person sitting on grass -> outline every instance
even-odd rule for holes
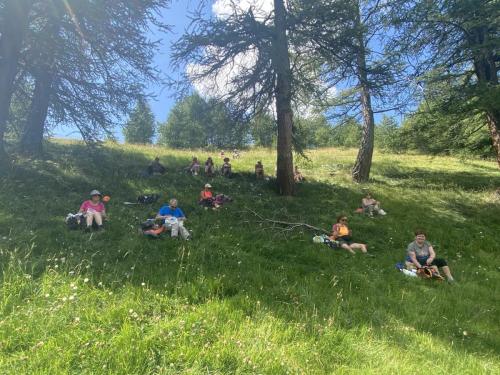
[[[214,209],[219,208],[219,205],[217,204],[212,192],[212,187],[211,185],[207,183],[204,187],[200,194],[200,199],[199,204],[206,208],[204,209],[212,208]]]
[[[367,213],[369,216],[373,216],[375,214],[373,213],[378,214],[383,216],[387,214],[386,213],[381,207],[380,209],[380,202],[374,199],[371,194],[370,192],[367,192],[365,196],[362,200],[362,204],[363,212]]]
[[[294,178],[295,182],[301,182],[305,180],[305,178],[301,172],[299,170],[297,164],[294,169]]]
[[[263,179],[264,177],[264,169],[263,165],[261,161],[258,161],[255,166],[255,174],[257,179]]]
[[[147,174],[151,176],[151,175],[158,174],[163,174],[166,172],[166,168],[160,163],[160,160],[157,156],[152,163],[148,166],[147,170]]]
[[[153,237],[157,237],[165,231],[170,230],[172,238],[178,238],[180,231],[181,238],[187,240],[189,239],[190,235],[189,231],[184,227],[184,222],[186,219],[185,215],[182,210],[178,206],[178,201],[175,199],[170,199],[169,204],[161,207],[156,217],[156,220],[161,220],[163,224],[161,228],[149,230],[144,232],[145,235]]]
[[[230,163],[230,159],[226,157],[225,159],[224,157],[224,162],[222,166],[221,171],[222,176],[227,177],[231,177],[232,173],[232,168]]]
[[[340,247],[348,251],[353,254],[355,249],[360,249],[362,253],[367,253],[367,245],[360,243],[356,243],[352,241],[352,231],[347,227],[348,218],[344,215],[340,215],[337,219],[337,223],[333,225],[332,232],[330,239],[339,242]]]
[[[214,163],[212,157],[208,157],[208,158],[205,163],[205,174],[210,177],[212,177],[213,176],[215,172],[215,168]]]
[[[445,259],[441,258],[436,258],[435,252],[431,243],[426,240],[426,233],[422,230],[417,230],[415,233],[415,240],[408,245],[407,250],[406,265],[407,269],[427,267],[432,267],[437,271],[440,267],[449,282],[454,282],[454,279]]]
[[[192,161],[189,167],[188,166],[188,170],[192,175],[196,176],[199,174],[200,168],[200,164],[197,158],[198,157],[193,157]]]
[[[89,232],[94,225],[98,231],[103,229],[103,221],[106,217],[106,210],[103,202],[101,201],[102,195],[98,190],[92,190],[90,194],[90,199],[83,202],[80,208],[79,213],[84,214],[86,221],[86,230]]]

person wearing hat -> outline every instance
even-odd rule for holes
[[[200,194],[200,199],[199,204],[206,208],[214,208],[214,209],[219,207],[216,203],[213,194],[212,189],[211,191],[212,187],[208,182],[204,187]]]
[[[103,225],[103,220],[106,216],[106,210],[104,205],[102,201],[101,202],[102,194],[97,190],[92,190],[90,193],[90,199],[83,202],[80,208],[79,213],[83,213],[86,219],[87,230],[90,230],[94,223],[97,225],[97,230],[102,229]]]

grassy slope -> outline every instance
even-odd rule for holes
[[[355,156],[355,151],[325,150],[310,152],[310,161],[298,161],[309,181],[299,187],[297,198],[289,199],[276,196],[267,182],[256,182],[247,174],[231,180],[213,178],[215,190],[232,195],[237,201],[220,212],[202,211],[195,200],[206,179],[179,173],[194,152],[110,145],[99,153],[99,163],[92,160],[81,145],[51,144],[49,160],[30,164],[21,159],[11,171],[2,171],[0,183],[0,264],[2,271],[0,306],[0,374],[143,374],[204,373],[404,374],[423,373],[444,374],[500,374],[500,269],[498,237],[500,206],[492,201],[491,192],[500,182],[494,163],[422,156],[376,155],[370,187],[390,215],[373,219],[350,215],[355,237],[368,243],[374,257],[354,256],[311,243],[312,233],[298,231],[284,234],[261,227],[243,210],[249,206],[268,217],[303,221],[328,229],[339,212],[351,213],[361,199],[361,187],[350,182],[348,172]],[[141,192],[162,192],[164,198],[176,196],[191,221],[186,225],[195,232],[192,243],[146,240],[138,235],[136,225],[155,209],[121,205]],[[409,279],[394,270],[394,264],[402,259],[415,227],[426,227],[439,255],[447,258],[459,284],[454,286]],[[113,196],[108,208],[112,219],[106,232],[93,235],[67,231],[62,221],[67,212],[75,211],[87,192],[96,187]],[[262,159],[269,173],[275,157],[270,151],[250,151],[232,165],[238,173],[251,171],[256,159]],[[136,174],[157,153],[169,168],[168,176],[144,180]],[[328,175],[334,165],[337,172],[333,178]]]

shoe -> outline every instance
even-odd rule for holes
[[[378,213],[383,216],[385,216],[387,213],[382,209],[380,209]]]

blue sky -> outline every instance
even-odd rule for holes
[[[170,47],[171,43],[178,39],[189,24],[189,9],[192,9],[193,1],[187,0],[174,0],[170,8],[163,10],[161,17],[162,21],[172,27],[172,33],[161,33],[152,32],[150,36],[152,40],[160,39],[162,43],[160,50],[155,59],[154,63],[163,73],[171,74],[170,70],[169,61]],[[153,94],[156,98],[150,100],[149,102],[157,120],[161,122],[165,121],[171,108],[172,108],[176,100],[172,96],[174,93],[167,87],[161,87],[158,85],[153,85],[149,87],[149,92]]]
[[[197,4],[199,0],[173,0],[171,5],[168,9],[164,9],[161,14],[161,21],[171,26],[171,33],[160,33],[156,30],[152,30],[149,35],[152,40],[161,40],[161,46],[155,58],[154,63],[160,71],[167,74],[171,74],[169,64],[170,45],[181,36],[184,30],[189,24],[189,9],[193,9],[193,5]],[[155,115],[157,121],[164,122],[166,119],[170,110],[175,103],[174,93],[167,87],[163,87],[159,85],[149,85],[147,92],[155,97],[148,101]],[[61,138],[74,138],[81,139],[80,135],[76,129],[61,126],[54,130],[54,136]],[[123,137],[121,129],[116,129],[115,134],[118,139],[122,141]]]

